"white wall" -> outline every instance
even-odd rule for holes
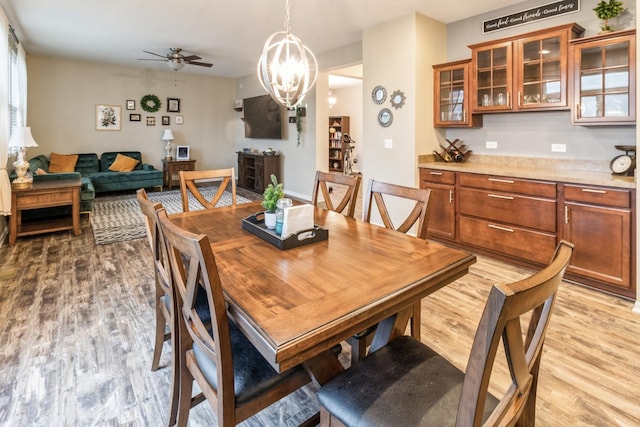
[[[634,145],[636,140],[636,126],[617,126],[589,127],[571,125],[571,111],[557,111],[555,112],[540,112],[484,114],[482,128],[466,129],[446,129],[445,137],[451,140],[458,138],[477,154],[515,156],[561,158],[587,160],[608,160],[621,153],[613,146],[618,145]],[[579,12],[569,14],[482,35],[482,21],[537,6],[544,3],[537,0],[531,0],[516,5],[449,24],[447,28],[447,62],[472,57],[468,45],[517,35],[568,23],[576,23],[585,28],[585,36],[591,36],[600,32],[599,21],[592,10],[599,0],[582,0]],[[628,11],[611,22],[618,29],[634,28],[636,17],[636,1],[625,1],[624,6]],[[561,143],[567,146],[566,153],[551,153],[551,143]],[[494,150],[485,148],[485,141],[498,141],[498,149]]]
[[[161,168],[165,142],[160,139],[164,128],[171,128],[176,139],[173,143],[175,152],[175,145],[190,145],[190,157],[196,160],[197,169],[218,168],[234,166],[236,162],[233,149],[237,113],[232,109],[235,96],[235,82],[231,79],[152,69],[141,69],[32,55],[28,55],[28,124],[39,147],[29,150],[28,157],[40,154],[48,155],[53,151],[61,153],[98,153],[121,150],[142,151],[143,161]],[[99,131],[95,129],[95,104],[110,104],[122,106],[122,129],[118,131]],[[146,94],[156,94],[163,104],[157,113],[147,113],[140,108],[140,99]],[[181,113],[166,113],[166,97],[181,99]],[[127,99],[136,100],[136,109],[132,112],[125,109]],[[129,113],[141,114],[142,122],[129,122]],[[156,126],[146,126],[146,116],[155,116]],[[171,126],[162,126],[161,116],[170,116]],[[175,125],[175,115],[183,115],[184,125]]]

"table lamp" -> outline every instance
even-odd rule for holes
[[[36,147],[38,146],[32,136],[30,127],[17,127],[13,132],[9,141],[8,147],[11,149],[17,149],[17,153],[16,160],[13,164],[17,177],[12,183],[12,187],[15,189],[21,189],[28,188],[32,185],[32,180],[25,177],[30,165],[28,161],[26,161],[25,156],[27,147]]]
[[[166,142],[165,150],[166,152],[165,158],[168,159],[172,159],[172,150],[171,141],[175,139],[171,130],[172,129],[165,129],[164,131],[161,139]]]

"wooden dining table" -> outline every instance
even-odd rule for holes
[[[236,206],[189,212],[169,215],[172,221],[186,230],[208,236],[213,250],[230,315],[239,328],[277,371],[282,372],[302,362],[316,384],[323,384],[343,369],[331,349],[337,344],[368,327],[379,324],[370,350],[377,349],[396,336],[405,334],[414,303],[464,275],[476,260],[475,255],[431,241],[421,239],[320,208],[315,209],[314,223],[329,231],[328,239],[286,250],[282,250],[242,228],[242,220],[261,210],[260,204],[256,202]]]

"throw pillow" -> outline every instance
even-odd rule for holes
[[[36,175],[46,175],[47,173],[46,171],[41,168],[38,168],[36,171]]]
[[[74,172],[79,155],[66,155],[54,153],[51,153],[50,157],[49,172]]]
[[[116,158],[109,168],[109,170],[117,172],[129,172],[133,170],[137,164],[138,160],[121,154],[117,154]]]

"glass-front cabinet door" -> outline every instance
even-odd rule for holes
[[[568,67],[567,62],[567,31],[561,31],[545,36],[519,40],[518,45],[518,90],[517,95],[518,109],[536,109],[544,107],[567,107],[567,73]]]
[[[572,118],[574,124],[635,124],[635,30],[616,32],[573,41],[571,46],[574,92],[574,102]]]
[[[434,65],[434,127],[470,127],[482,125],[482,116],[472,116],[469,107],[469,66],[471,59],[466,60],[458,61],[444,64]]]
[[[473,111],[483,112],[508,110],[512,109],[511,98],[513,75],[512,55],[513,51],[513,43],[509,41],[473,49],[473,55],[472,59],[474,80],[475,81],[472,99],[473,107]]]

